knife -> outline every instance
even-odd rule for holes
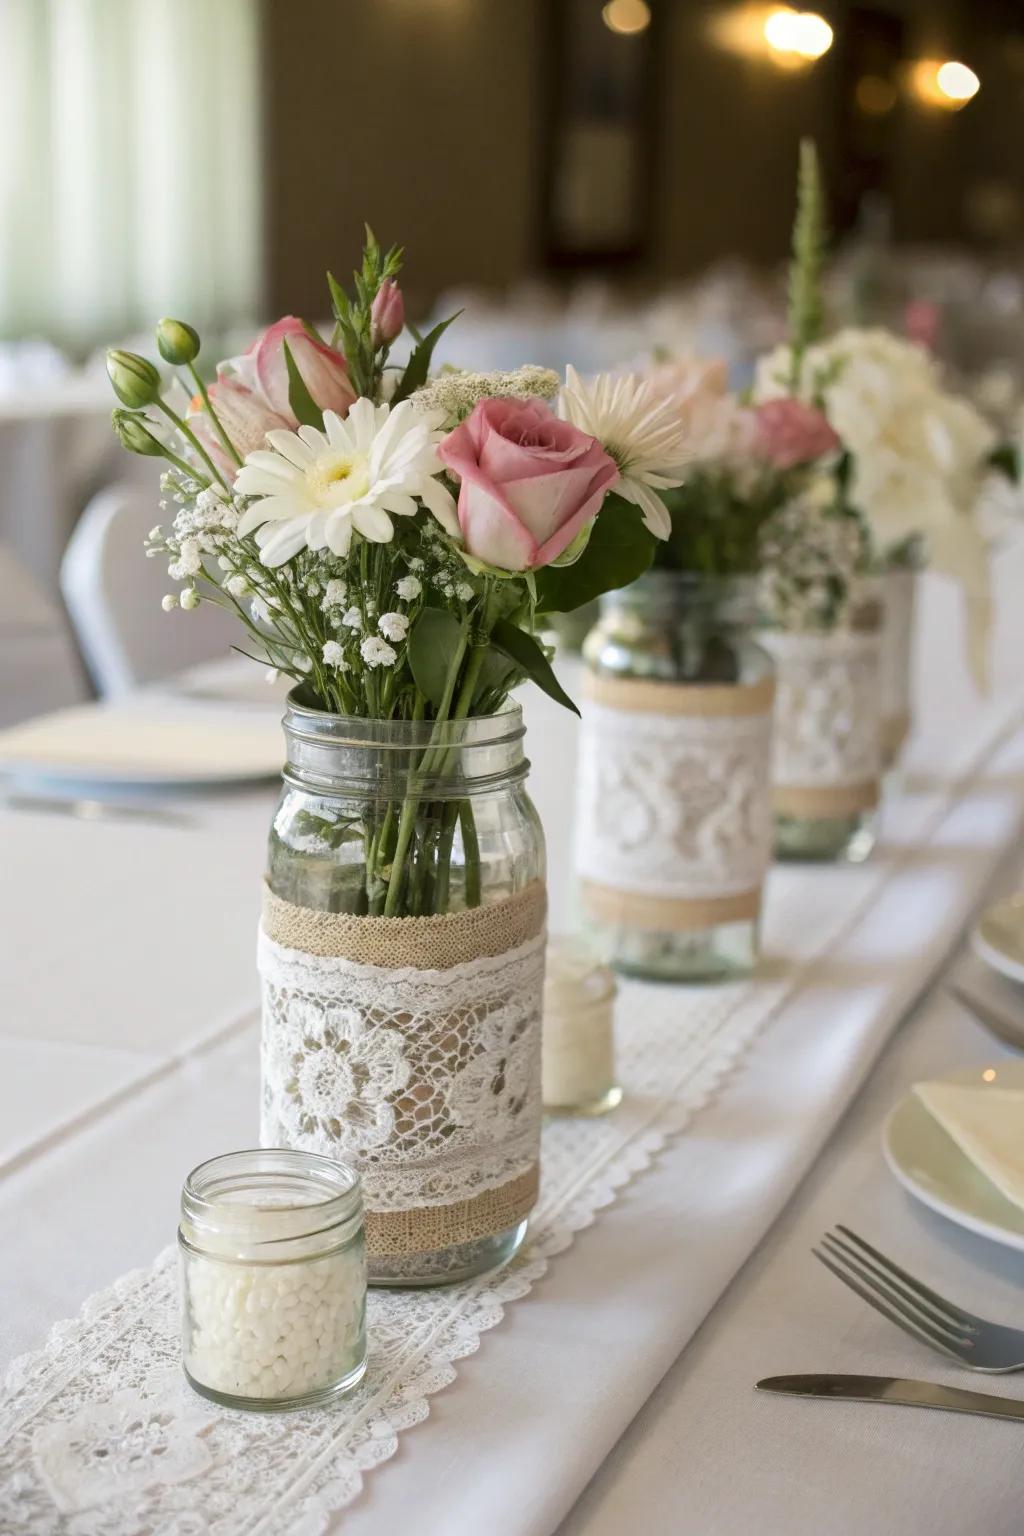
[[[810,1374],[769,1377],[756,1383],[756,1390],[808,1397],[897,1404],[1024,1421],[1024,1401],[935,1383],[898,1378],[849,1375]]]

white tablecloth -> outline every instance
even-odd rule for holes
[[[716,1101],[569,1253],[460,1368],[459,1384],[433,1401],[430,1424],[411,1433],[341,1521],[346,1531],[384,1534],[415,1513],[423,1536],[467,1536],[478,1531],[549,1536],[708,1313],[715,1328],[716,1302],[815,1160],[900,1015],[950,948],[1006,844],[1018,838],[1024,806],[1024,739],[1011,729],[1008,699],[1024,629],[1013,594],[1022,562],[1014,555],[1003,568],[1000,695],[986,708],[971,703],[957,649],[950,593],[932,583],[922,608],[931,639],[921,682],[931,727],[918,746],[918,817],[927,774],[944,778],[1002,725],[1005,738],[971,792],[947,814],[932,816],[930,844],[915,851],[895,825],[874,869],[787,871],[774,878],[778,908],[805,903],[808,953],[817,916],[840,892],[870,891],[890,860],[892,878],[796,1000],[776,1016]],[[0,1219],[7,1234],[0,1348],[4,1356],[40,1342],[45,1326],[126,1268],[147,1262],[172,1234],[180,1179],[202,1157],[255,1139],[257,1066],[252,1043],[252,944],[269,793],[194,801],[191,824],[180,829],[6,815],[2,902],[6,1004],[0,1036]],[[748,1453],[738,1438],[707,1483],[701,1458],[676,1453],[671,1405],[658,1436],[673,1464],[659,1492],[652,1472],[632,1482],[628,1440],[572,1520],[601,1520],[606,1502],[644,1530],[732,1532],[714,1489]],[[543,702],[530,707],[533,789],[549,831],[554,910],[563,922],[568,911],[573,727]],[[758,1371],[836,1365],[834,1330],[819,1327],[812,1310],[790,1314],[801,1354],[776,1355]],[[739,1402],[737,1364],[719,1410],[756,1426],[773,1405],[749,1400],[754,1361]],[[856,1531],[821,1504],[774,1529]],[[779,1480],[806,1475],[798,1444],[776,1439]],[[786,1253],[807,1287],[839,1286],[813,1271],[801,1248]],[[753,1301],[759,1329],[770,1336],[786,1319]],[[992,1499],[1010,1498],[1015,1483],[1010,1461]],[[859,1215],[841,1198],[819,1221]],[[956,1426],[973,1447],[990,1425]],[[838,1456],[843,1430],[821,1430]],[[931,1425],[914,1429],[927,1456]],[[875,1090],[889,1104],[902,1083]],[[772,923],[768,919],[768,976],[772,974]],[[878,1529],[898,1528],[882,1509]],[[888,1361],[906,1365],[897,1342]],[[848,1304],[833,1295],[833,1316]],[[686,1412],[701,1413],[700,1392]]]

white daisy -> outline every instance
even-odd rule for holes
[[[355,401],[344,421],[330,410],[324,413],[324,431],[303,424],[296,432],[274,430],[266,433],[271,449],[250,453],[235,480],[235,491],[260,498],[245,511],[236,531],[241,538],[255,531],[264,565],[281,566],[306,546],[315,551],[327,547],[339,557],[347,554],[354,529],[371,542],[389,542],[393,536],[392,516],[414,515],[421,501],[454,538],[460,533],[452,497],[436,477],[444,471],[435,449],[441,435],[436,418],[417,413],[407,401],[394,408],[362,398]]]
[[[672,528],[669,514],[657,491],[681,485],[688,458],[680,419],[672,403],[658,397],[648,383],[634,376],[602,374],[586,385],[571,365],[566,370],[566,384],[560,396],[558,410],[561,417],[595,438],[618,465],[621,477],[612,490],[641,509],[645,525],[657,538],[667,538]]]

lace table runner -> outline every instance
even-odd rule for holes
[[[454,1362],[478,1349],[481,1333],[500,1322],[506,1304],[526,1294],[548,1265],[692,1118],[819,962],[842,944],[882,889],[934,834],[953,802],[952,793],[920,805],[904,854],[861,873],[855,891],[822,903],[815,953],[788,973],[708,991],[623,983],[617,1015],[625,1102],[605,1120],[553,1120],[544,1128],[542,1191],[526,1245],[507,1270],[458,1286],[434,1291],[370,1293],[370,1368],[357,1392],[326,1408],[286,1414],[254,1414],[220,1408],[191,1393],[181,1377],[176,1254],[168,1248],[149,1270],[131,1273],[88,1301],[77,1319],[56,1325],[44,1350],[13,1362],[0,1406],[0,1530],[57,1536],[243,1536],[319,1536],[360,1490],[364,1473],[394,1454],[399,1433],[427,1417],[429,1396],[455,1379]],[[1005,727],[974,758],[975,773],[1006,734]]]

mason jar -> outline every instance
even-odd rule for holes
[[[821,862],[861,862],[870,855],[877,837],[882,765],[882,698],[880,680],[880,627],[882,611],[872,583],[871,594],[853,604],[848,624],[822,631],[765,630],[762,641],[775,657],[777,693],[772,773],[775,814],[775,856],[781,860]]]
[[[427,1285],[464,1279],[507,1261],[521,1243],[538,1188],[541,1105],[540,1043],[546,914],[544,842],[540,822],[527,791],[521,710],[512,704],[493,715],[443,723],[346,718],[305,706],[292,694],[284,721],[287,755],[283,788],[271,829],[259,955],[263,997],[261,1140],[341,1158],[357,1167],[363,1180],[369,1276],[372,1284]]]
[[[601,619],[585,641],[586,679],[579,775],[576,865],[589,933],[602,956],[624,972],[675,981],[715,981],[749,973],[757,962],[762,893],[771,847],[770,750],[774,685],[772,661],[756,640],[757,603],[754,581],[658,570],[601,599]]]
[[[313,1405],[351,1389],[363,1376],[366,1363],[365,1305],[366,1282],[360,1181],[354,1170],[331,1160],[294,1151],[270,1149],[237,1152],[215,1158],[192,1171],[182,1188],[179,1242],[182,1262],[183,1362],[188,1381],[202,1394],[227,1406],[266,1410]]]

